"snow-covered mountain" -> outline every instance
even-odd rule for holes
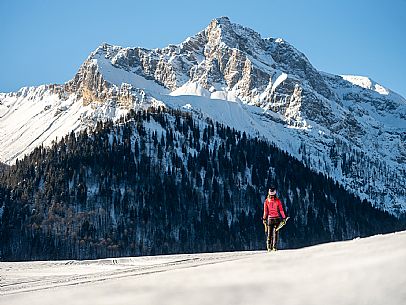
[[[270,304],[269,295],[281,305],[311,304],[384,304],[399,305],[404,304],[406,297],[404,286],[406,279],[404,271],[406,267],[406,232],[398,232],[393,234],[380,235],[367,238],[326,244],[294,250],[285,250],[269,253],[262,251],[170,255],[160,256],[128,257],[80,261],[72,260],[58,261],[6,262],[0,263],[0,274],[2,275],[1,298],[4,304],[14,305],[27,304],[37,305],[56,304],[131,304],[135,299],[137,304],[163,304],[186,304],[185,300],[193,300],[193,304]]]
[[[22,89],[16,93],[0,94],[0,160],[10,164],[39,145],[49,145],[53,140],[70,132],[93,126],[95,121],[108,118],[118,118],[130,109],[155,105],[162,105],[189,111],[202,119],[208,117],[255,136],[264,137],[314,169],[334,178],[348,189],[384,209],[398,215],[406,211],[406,99],[366,77],[333,75],[321,72],[314,68],[306,57],[283,39],[263,38],[255,31],[233,23],[226,16],[212,20],[207,28],[177,45],[171,45],[162,49],[126,48],[104,44],[91,53],[72,80],[62,85],[47,85]]]

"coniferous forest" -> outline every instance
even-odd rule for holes
[[[0,260],[78,259],[179,253],[265,249],[265,239],[262,221],[263,202],[269,186],[275,185],[286,212],[292,218],[280,233],[279,248],[293,248],[405,229],[405,223],[391,215],[375,208],[345,190],[333,180],[311,170],[295,159],[264,140],[252,137],[223,125],[208,120],[196,119],[189,113],[173,110],[151,108],[145,111],[132,111],[118,122],[99,122],[94,130],[68,135],[49,148],[39,147],[28,156],[0,172]]]

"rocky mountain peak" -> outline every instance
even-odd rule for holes
[[[221,17],[212,20],[209,25],[204,31],[207,38],[207,45],[212,48],[215,48],[221,46],[226,46],[230,48],[234,48],[251,53],[255,52],[256,49],[264,49],[265,45],[263,40],[260,35],[260,34],[249,28],[247,28],[235,23],[231,23],[230,19],[227,17]]]
[[[325,97],[331,97],[331,93],[316,69],[313,68],[305,56],[287,43],[280,39],[262,39],[259,33],[253,30],[231,22],[228,17],[221,17],[212,20],[204,30],[189,38],[179,45],[171,45],[162,49],[149,50],[141,48],[124,48],[104,43],[92,52],[75,77],[76,82],[73,88],[80,88],[87,87],[91,91],[97,88],[107,92],[109,84],[120,86],[123,81],[138,86],[139,76],[152,81],[170,91],[186,91],[191,93],[189,88],[181,89],[191,83],[193,87],[219,92],[214,95],[218,97],[232,95],[245,102],[265,106],[270,102],[294,93],[297,86],[302,87],[307,84]],[[112,71],[119,68],[126,77],[112,78]],[[85,81],[84,85],[76,81]],[[99,96],[98,91],[93,94]],[[111,96],[110,93],[102,96]]]

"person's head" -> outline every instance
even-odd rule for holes
[[[268,196],[271,197],[275,197],[276,195],[276,188],[273,186],[271,186],[268,191]]]

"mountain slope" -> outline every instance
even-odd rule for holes
[[[295,250],[280,251],[276,253],[252,252],[216,253],[112,259],[89,261],[58,261],[19,263],[1,263],[0,270],[3,275],[2,300],[9,305],[29,303],[33,305],[60,304],[104,304],[108,303],[127,304],[136,299],[138,304],[162,304],[162,299],[167,304],[183,304],[187,298],[198,304],[269,304],[269,295],[281,305],[303,304],[303,300],[310,304],[381,304],[402,305],[406,297],[404,288],[406,263],[406,232],[398,233],[323,245]]]
[[[98,124],[94,132],[71,133],[50,148],[39,147],[0,176],[0,202],[3,214],[0,223],[0,260],[77,259],[175,253],[188,253],[239,250],[254,250],[264,248],[264,229],[262,223],[263,203],[269,184],[276,185],[286,212],[292,219],[280,239],[280,246],[294,248],[330,241],[402,230],[406,225],[392,215],[372,207],[366,200],[362,201],[328,178],[307,168],[300,162],[269,143],[213,121],[196,119],[188,112],[152,108],[142,112],[132,112],[115,124],[110,121]]]
[[[313,169],[321,172],[340,182],[348,190],[372,202],[377,206],[399,216],[406,211],[406,149],[405,145],[406,115],[406,102],[404,98],[366,78],[351,76],[337,76],[317,71],[302,53],[282,39],[263,38],[255,31],[233,23],[226,17],[213,19],[207,28],[177,45],[171,45],[162,49],[126,48],[104,44],[91,53],[72,80],[63,85],[51,85],[21,90],[17,93],[0,95],[0,157],[3,162],[11,163],[40,144],[50,144],[56,136],[61,136],[71,131],[93,126],[97,120],[111,118],[116,119],[131,109],[145,108],[151,105],[163,105],[181,107],[189,105],[188,99],[193,101],[194,108],[192,112],[198,117],[203,117],[210,111],[210,118],[255,135],[260,135],[277,145]],[[208,100],[229,100],[224,106]],[[201,99],[186,97],[191,95],[200,95]]]

